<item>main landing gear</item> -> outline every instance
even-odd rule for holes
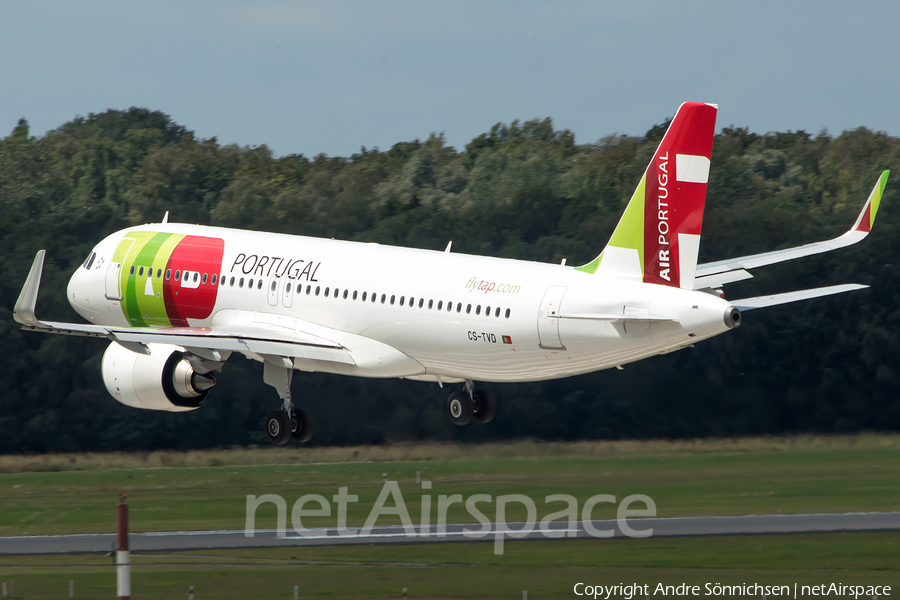
[[[447,406],[449,416],[452,423],[459,426],[467,425],[473,419],[480,423],[488,423],[494,418],[496,411],[496,400],[494,394],[488,390],[474,388],[474,384],[471,380],[467,380],[463,391],[453,393],[449,396]]]
[[[307,411],[303,409],[294,407],[291,397],[291,384],[293,372],[293,365],[290,359],[279,357],[265,357],[264,370],[264,382],[276,389],[283,401],[281,409],[269,413],[266,419],[265,429],[267,437],[273,444],[282,445],[292,438],[301,443],[308,441],[312,435],[312,421]]]

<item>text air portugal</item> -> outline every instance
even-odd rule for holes
[[[698,244],[684,250],[694,253],[698,250],[703,217],[706,188],[706,176],[701,182],[683,174],[690,171],[690,158],[703,157],[710,161],[717,109],[713,106],[701,103],[685,103],[678,112],[686,111],[684,115],[678,114],[675,119],[685,118],[684,125],[675,131],[669,130],[657,151],[647,177],[645,188],[644,253],[644,282],[677,287],[693,286],[693,274],[686,274],[690,280],[683,282],[679,268],[680,246],[679,234],[690,236]],[[691,262],[696,264],[696,256]]]

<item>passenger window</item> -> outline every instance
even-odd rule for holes
[[[481,305],[477,305],[476,310],[476,315],[480,315],[481,311]]]
[[[257,285],[257,289],[261,290],[262,288],[263,283],[262,279],[259,279]]]
[[[339,297],[339,290],[340,289],[336,288],[334,290],[334,297],[337,298]]]
[[[443,306],[443,301],[439,301],[437,306],[437,310],[442,310]],[[430,299],[429,304],[429,308],[431,308],[431,303],[432,301]]]
[[[208,279],[208,274],[206,273],[205,272],[202,276],[202,284],[206,284]]]
[[[511,313],[510,309],[506,309],[505,313],[505,317],[508,318],[509,318]]]
[[[319,296],[321,288],[322,287],[318,286],[315,289],[315,296]]]
[[[462,309],[462,305],[463,304],[459,303],[457,305],[457,313],[460,313]]]
[[[270,287],[271,291],[275,291],[277,287],[277,281],[275,280],[273,280]],[[326,289],[326,293],[327,295],[327,291]]]
[[[390,299],[390,303],[392,306],[395,302],[395,297],[393,294]]]
[[[357,300],[357,291],[354,291],[352,296],[352,300]]]
[[[290,293],[291,289],[291,283],[289,282],[286,284],[285,293]]]
[[[471,304],[468,304],[466,308],[466,314],[470,314],[472,306]]]
[[[235,283],[235,278],[233,275],[230,280],[230,286],[232,286],[233,287]],[[176,280],[178,275],[178,274],[176,271]]]
[[[139,270],[138,276],[141,277],[144,275],[144,268],[142,265]]]
[[[367,293],[365,292],[363,292],[362,297],[362,301],[365,302],[367,298]]]
[[[303,289],[303,288],[302,284],[298,284],[296,287],[296,292],[298,295],[302,293]]]
[[[135,268],[133,264],[130,269],[130,275],[133,276],[135,275]]]
[[[371,298],[372,303],[375,303],[377,298],[377,294],[376,293],[372,293]],[[384,300],[382,297],[382,302],[384,302]]]
[[[345,289],[343,295],[343,299],[347,299],[348,297],[348,290]]]
[[[181,273],[181,271],[180,270],[176,270],[175,275],[175,281],[180,281]]]
[[[387,295],[383,294],[381,296],[381,303],[384,304],[386,300],[386,296]]]
[[[485,316],[490,316],[491,312],[491,308],[489,305],[485,310]]]
[[[447,308],[448,312],[451,312],[452,310],[452,302],[448,302],[447,304]]]
[[[248,288],[252,288],[251,289],[254,287],[254,279],[252,278],[251,277],[248,281]]]
[[[166,281],[170,280],[171,276],[171,269],[167,269],[165,275],[165,279]]]
[[[240,278],[239,282],[239,286],[241,289],[244,285],[244,278]]]
[[[419,307],[420,309],[423,308],[424,303],[424,299],[422,298],[420,298],[419,303]],[[430,309],[431,307],[432,302],[430,299],[428,308]]]
[[[400,301],[400,306],[404,306],[405,304],[405,296],[401,296]],[[392,299],[393,301],[393,298]]]
[[[499,307],[497,307],[495,313],[495,317],[499,318],[500,316],[501,308]]]
[[[306,289],[306,293],[308,296],[311,292],[311,285],[307,285]]]
[[[213,274],[211,279],[211,283],[212,285],[216,285],[217,281],[217,274]]]
[[[198,272],[194,272],[193,277],[193,281],[195,284],[198,280],[199,274]]]
[[[158,268],[157,270],[156,277],[158,279],[160,279],[162,274],[162,270]]]
[[[330,287],[326,287],[325,289],[324,296],[327,297],[330,295]]]

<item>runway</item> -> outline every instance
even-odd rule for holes
[[[131,533],[129,539],[132,552],[295,546],[320,546],[493,540],[496,533],[492,525],[489,531],[483,531],[480,524],[447,524],[445,535],[438,535],[434,525],[425,530],[417,526],[409,533],[401,526],[376,527],[364,534],[354,529],[340,532],[334,528],[307,529],[301,535],[289,528],[281,538],[275,530],[258,530],[249,538],[243,530],[223,531],[198,531]],[[730,516],[724,517],[646,518],[628,520],[626,526],[645,535],[652,530],[652,537],[745,535],[847,532],[900,531],[900,511],[867,513]],[[110,552],[114,547],[116,534],[74,534],[76,535],[0,537],[0,555],[59,554]],[[589,538],[603,531],[605,537],[626,537],[616,520],[580,522],[571,530],[567,521],[553,521],[548,531],[541,531],[538,523],[528,535],[516,534],[515,530],[523,530],[524,523],[509,523],[505,539]]]

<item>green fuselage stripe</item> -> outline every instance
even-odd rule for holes
[[[164,324],[168,322],[164,302],[161,295],[152,294],[148,296],[145,292],[149,269],[159,268],[155,260],[160,249],[166,241],[172,234],[164,233],[157,233],[148,239],[140,239],[139,235],[123,265],[123,275],[127,278],[124,297],[125,314],[131,325],[137,327],[144,326],[152,323],[159,324]],[[156,293],[157,284],[161,292],[162,280],[158,279],[151,283]],[[140,268],[144,266],[144,275],[140,275]],[[131,266],[135,267],[134,274],[131,274]],[[165,319],[165,323],[159,322]]]

